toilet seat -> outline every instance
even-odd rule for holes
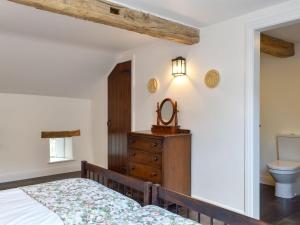
[[[300,170],[300,162],[290,161],[276,160],[278,161],[276,161],[269,163],[268,164],[269,169],[275,170],[286,171],[291,171]]]

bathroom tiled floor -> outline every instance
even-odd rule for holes
[[[270,186],[261,184],[260,188],[261,192],[261,203],[260,201],[261,209],[261,220],[270,223],[274,225],[300,225],[300,196],[296,197],[292,199],[284,199],[275,197],[274,192],[275,191],[273,186]]]

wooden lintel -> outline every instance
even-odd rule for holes
[[[43,131],[41,134],[41,138],[64,138],[69,137],[80,136],[81,134],[80,135],[80,130],[77,130],[73,131]]]
[[[290,57],[295,55],[295,47],[294,43],[289,42],[276,38],[263,34],[261,34],[261,52],[277,57],[284,58]]]
[[[188,26],[161,18],[160,17],[129,8],[106,0],[8,0],[13,2],[33,7],[43,10],[91,21],[111,26],[152,36],[153,37],[169,40],[184,44],[190,45],[198,43],[200,38],[199,35],[199,29]]]

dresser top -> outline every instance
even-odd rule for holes
[[[130,134],[146,136],[157,137],[167,137],[184,136],[191,136],[191,134],[189,130],[183,130],[181,131],[183,132],[174,134],[164,133],[155,133],[150,130],[145,130],[147,131],[138,131],[130,132]]]

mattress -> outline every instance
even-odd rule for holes
[[[97,225],[186,225],[194,225],[199,224],[169,212],[161,208],[154,206],[149,206],[143,207],[133,200],[98,183],[92,180],[82,179],[70,179],[24,187],[0,192],[0,225]]]
[[[35,185],[0,192],[0,225],[76,225],[88,225],[92,224],[103,225],[108,225],[112,221],[121,221],[124,216],[131,212],[141,208],[140,204],[133,200],[98,183],[94,181],[86,179],[67,179],[58,181]]]
[[[141,205],[135,201],[92,180],[78,178],[76,179],[70,179],[35,185],[21,188],[26,194],[40,203],[51,211],[58,215],[65,225],[89,225],[91,224],[104,225],[111,224],[107,221],[120,221],[127,213],[135,211],[141,208]]]
[[[0,224],[3,225],[63,225],[63,222],[58,215],[51,211],[49,209],[30,197],[26,194],[20,189],[13,189],[0,192]]]

